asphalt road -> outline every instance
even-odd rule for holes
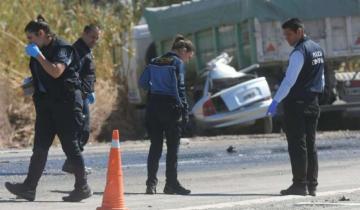
[[[358,175],[360,171],[360,132],[345,132],[328,132],[319,134],[318,144],[320,169],[319,174],[319,196],[315,197],[305,196],[279,196],[279,191],[289,186],[291,179],[291,174],[286,142],[282,134],[235,136],[201,137],[182,140],[179,157],[179,179],[184,186],[192,190],[192,194],[187,196],[161,194],[164,186],[165,162],[165,151],[160,163],[158,195],[145,195],[146,161],[149,141],[139,141],[125,142],[121,144],[124,177],[126,206],[133,210],[179,210],[202,209],[319,209],[327,208],[338,209],[360,209],[360,179]],[[108,156],[110,144],[89,145],[85,151],[86,165],[92,168],[93,172],[89,177],[89,182],[94,192],[94,196],[79,203],[68,203],[62,202],[61,197],[73,189],[74,176],[63,173],[60,169],[65,158],[60,148],[55,146],[51,149],[46,169],[37,189],[37,196],[35,202],[29,202],[19,199],[7,192],[4,187],[0,187],[0,209],[35,209],[39,210],[46,209],[95,209],[101,205],[103,192],[105,187]],[[0,150],[0,185],[4,186],[4,181],[22,181],[26,175],[31,153],[30,149],[18,150]],[[235,147],[235,151],[230,153],[225,150],[230,146]]]

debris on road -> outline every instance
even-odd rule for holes
[[[346,197],[347,196],[343,196],[338,200],[341,201],[350,201],[350,198]]]
[[[189,145],[190,143],[190,139],[188,138],[181,138],[180,141],[181,144],[184,145]]]
[[[234,146],[230,145],[227,149],[226,151],[229,153],[236,153],[237,151]]]

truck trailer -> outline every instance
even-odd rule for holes
[[[196,51],[195,57],[192,62],[187,65],[187,86],[191,103],[194,103],[194,90],[199,77],[205,70],[207,62],[224,52],[233,57],[231,65],[238,70],[254,64],[261,64],[259,68],[253,73],[265,77],[273,94],[276,91],[284,75],[289,55],[292,49],[285,40],[282,34],[281,23],[289,18],[298,17],[304,21],[305,33],[325,50],[326,74],[326,85],[325,92],[321,99],[322,111],[327,112],[340,111],[341,115],[354,116],[359,115],[360,101],[360,75],[356,72],[360,71],[360,0],[225,0],[194,0],[164,7],[146,8],[144,14],[147,24],[134,27],[132,44],[135,54],[130,60],[132,64],[129,73],[129,101],[141,108],[145,101],[145,93],[141,92],[137,86],[136,81],[146,64],[151,58],[164,53],[170,49],[174,35],[181,33],[194,42]]]

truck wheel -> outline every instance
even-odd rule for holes
[[[272,118],[270,117],[264,117],[266,118],[258,119],[253,127],[253,132],[256,133],[264,134],[271,133],[273,129],[273,127]]]

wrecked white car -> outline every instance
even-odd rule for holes
[[[252,127],[252,131],[258,133],[270,133],[272,130],[272,119],[266,116],[266,112],[272,100],[270,91],[266,78],[247,73],[259,67],[258,63],[244,69],[237,71],[229,65],[231,58],[225,52],[209,62],[206,70],[201,77],[202,81],[202,92],[198,89],[194,96],[195,102],[191,112],[193,116],[197,129],[206,130],[217,128],[235,127],[242,126]]]

